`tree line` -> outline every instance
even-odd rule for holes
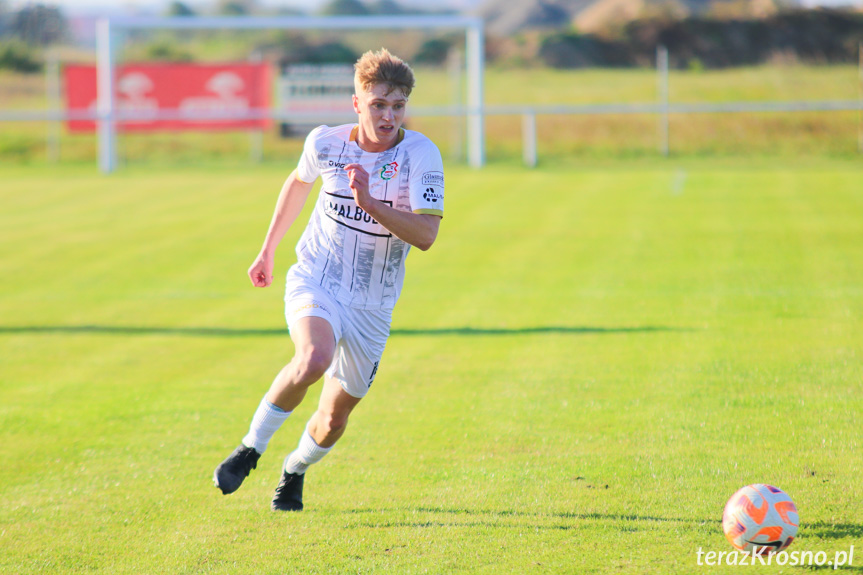
[[[761,64],[775,60],[819,64],[856,63],[863,38],[863,14],[844,10],[823,9],[783,11],[767,19],[723,20],[696,17],[679,20],[642,20],[628,23],[614,39],[570,32],[554,33],[543,38],[538,54],[543,63],[555,68],[652,66],[655,62],[656,46],[663,45],[669,50],[669,65],[678,69],[719,68]]]

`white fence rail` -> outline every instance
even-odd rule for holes
[[[117,124],[130,121],[183,120],[269,120],[303,125],[355,121],[356,115],[318,115],[292,113],[274,108],[227,112],[178,110],[147,111],[145,115],[117,108],[113,93],[115,36],[118,31],[133,29],[272,29],[323,29],[448,28],[465,29],[467,105],[435,107],[410,107],[410,117],[462,117],[466,125],[468,164],[480,168],[485,162],[485,118],[489,116],[521,116],[523,159],[525,164],[532,167],[538,163],[537,116],[604,115],[655,115],[657,119],[657,149],[663,155],[669,155],[670,115],[733,113],[780,113],[858,111],[858,151],[863,155],[863,44],[859,45],[858,100],[790,101],[685,102],[669,102],[668,50],[659,45],[656,52],[657,100],[643,103],[613,103],[570,105],[484,105],[484,41],[482,22],[476,18],[435,17],[417,19],[406,17],[257,18],[131,18],[99,21],[97,26],[99,85],[96,109],[84,111],[60,110],[59,79],[50,82],[54,108],[38,110],[0,110],[0,122],[61,122],[73,120],[96,121],[99,138],[99,163],[104,172],[114,170]],[[59,68],[52,62],[55,76]]]
[[[618,103],[575,105],[509,105],[487,106],[479,110],[465,107],[412,107],[409,115],[413,117],[457,117],[520,116],[522,120],[522,143],[524,164],[531,167],[538,164],[537,116],[602,115],[656,115],[659,121],[657,139],[660,153],[668,155],[668,119],[670,115],[730,113],[770,113],[859,111],[863,115],[863,101],[849,100],[831,100],[827,101],[766,101],[671,103]],[[119,110],[109,117],[96,111],[42,110],[28,110],[0,111],[0,122],[60,122],[73,120],[123,122],[131,121],[194,120],[268,120],[295,124],[345,123],[357,120],[355,115],[318,115],[289,113],[276,109],[255,109],[244,112],[184,111],[150,111],[145,114]]]
[[[852,111],[863,110],[863,101],[849,100],[825,100],[821,101],[759,101],[661,104],[657,103],[619,103],[572,105],[489,105],[478,111],[464,107],[411,107],[409,117],[454,117],[478,114],[485,116],[564,115],[600,115],[661,114],[667,111],[672,114],[743,113],[775,112]],[[177,120],[243,120],[266,119],[277,121],[300,122],[305,124],[326,121],[350,122],[357,120],[354,114],[332,115],[317,115],[306,113],[290,113],[275,109],[252,109],[245,112],[191,111],[174,111],[170,110],[148,111],[144,114],[128,111],[115,111],[112,117],[113,122]],[[106,119],[96,111],[38,110],[15,109],[11,110],[0,110],[0,122],[66,121],[70,120],[95,121]]]

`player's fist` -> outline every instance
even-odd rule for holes
[[[256,287],[267,287],[273,282],[273,263],[272,259],[261,257],[259,257],[248,270],[248,275],[252,283]]]
[[[349,185],[356,202],[362,208],[367,205],[371,197],[369,193],[369,173],[363,168],[361,164],[355,163],[345,165],[345,169],[349,177]]]

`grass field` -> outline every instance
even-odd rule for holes
[[[225,498],[211,484],[212,469],[239,443],[258,400],[293,350],[282,320],[281,286],[256,291],[244,275],[262,240],[285,169],[126,170],[101,178],[92,166],[51,170],[0,168],[0,573],[249,573],[697,573],[696,551],[730,551],[719,526],[723,504],[736,489],[754,481],[775,484],[789,492],[800,507],[801,531],[792,549],[832,553],[858,546],[853,572],[863,571],[863,484],[861,464],[863,397],[863,169],[858,162],[815,160],[794,164],[741,161],[623,162],[528,170],[502,167],[478,171],[449,167],[447,213],[438,242],[429,252],[411,254],[405,289],[379,376],[337,448],[307,475],[306,512],[278,516],[267,509],[284,454],[292,449],[316,401],[309,399],[285,425],[241,491]],[[277,263],[280,276],[291,263],[300,225],[285,238]],[[748,567],[753,573],[806,572],[808,568]]]

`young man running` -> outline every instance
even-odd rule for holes
[[[304,475],[309,466],[321,460],[343,434],[350,414],[372,386],[389,333],[392,311],[402,289],[406,257],[411,245],[427,251],[435,241],[443,213],[444,180],[441,156],[436,146],[422,134],[401,128],[409,96],[415,84],[412,70],[407,64],[384,49],[365,53],[355,65],[353,106],[358,116],[357,123],[334,127],[320,126],[308,135],[300,162],[283,186],[261,251],[247,273],[257,288],[272,284],[275,249],[301,211],[317,177],[322,177],[322,186],[310,220],[296,247],[297,263],[288,271],[286,286],[286,318],[296,354],[278,374],[254,414],[248,432],[237,449],[215,469],[214,482],[224,495],[236,491],[264,453],[273,434],[302,401],[309,387],[323,377],[323,386],[317,411],[311,417],[295,451],[288,455],[272,504],[273,511],[297,511],[303,508],[302,494]]]

